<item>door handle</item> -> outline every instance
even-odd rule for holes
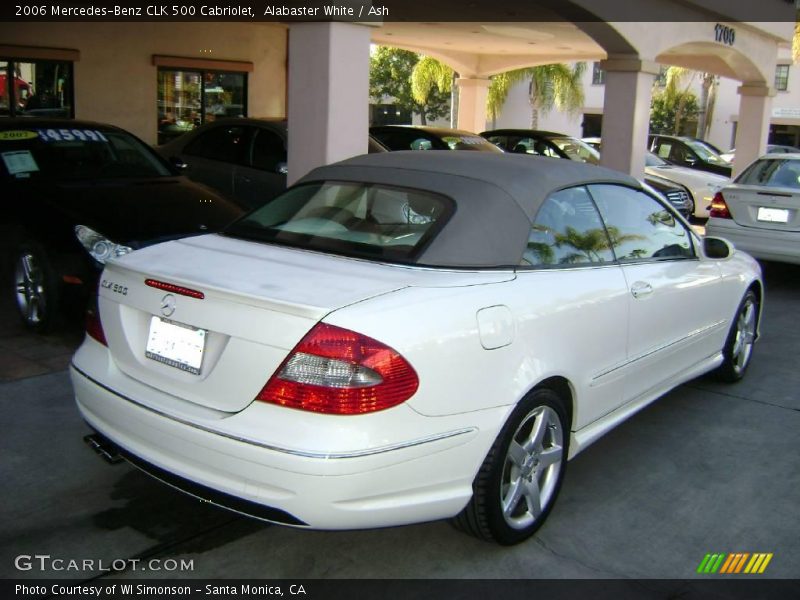
[[[252,181],[253,180],[249,177],[244,175],[239,175],[238,177],[239,181],[243,182],[244,183],[251,183]]]
[[[639,298],[650,294],[654,291],[652,287],[649,283],[638,281],[633,283],[630,289],[631,293],[635,298]]]

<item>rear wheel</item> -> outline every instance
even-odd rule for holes
[[[565,472],[569,430],[561,398],[552,389],[540,388],[531,392],[515,409],[488,454],[473,484],[473,499],[453,521],[459,529],[483,539],[509,545],[521,542],[531,536],[543,523],[550,511],[558,493]]]
[[[757,326],[759,307],[757,296],[752,290],[748,290],[740,304],[730,330],[723,352],[724,360],[715,373],[720,380],[728,382],[735,382],[740,380],[744,375],[751,361]]]
[[[13,255],[13,291],[18,313],[25,327],[36,332],[44,332],[49,330],[55,325],[58,309],[58,289],[56,276],[45,251],[37,242],[25,242],[18,245]]]

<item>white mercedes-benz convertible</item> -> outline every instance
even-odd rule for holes
[[[523,156],[460,152],[398,152],[359,157],[315,170],[283,194],[220,233],[161,243],[108,262],[100,281],[97,310],[89,312],[86,339],[73,358],[71,374],[80,411],[95,433],[88,440],[107,457],[120,456],[179,490],[238,512],[291,526],[327,529],[378,527],[450,518],[463,530],[506,545],[524,540],[542,524],[557,497],[569,458],[673,387],[709,371],[730,382],[744,376],[758,331],[763,289],[758,263],[720,238],[699,238],[675,211],[629,176],[581,163]]]

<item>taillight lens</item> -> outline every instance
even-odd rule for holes
[[[730,219],[732,218],[728,207],[724,198],[721,192],[717,192],[712,201],[710,207],[709,216],[715,218]]]
[[[108,346],[99,313],[96,296],[91,302],[86,314],[86,324],[85,326],[87,335],[88,335],[103,345]]]
[[[315,326],[298,344],[257,396],[257,400],[314,412],[345,415],[369,413],[386,409],[406,401],[416,392],[419,382],[416,372],[402,356],[391,348],[367,336],[335,326],[321,323]]]

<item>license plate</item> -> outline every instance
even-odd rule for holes
[[[153,316],[151,320],[145,355],[148,358],[193,374],[199,374],[202,362],[207,331],[172,321]]]
[[[765,207],[758,207],[757,220],[766,222],[787,223],[789,219],[789,213],[788,209],[781,209]]]

